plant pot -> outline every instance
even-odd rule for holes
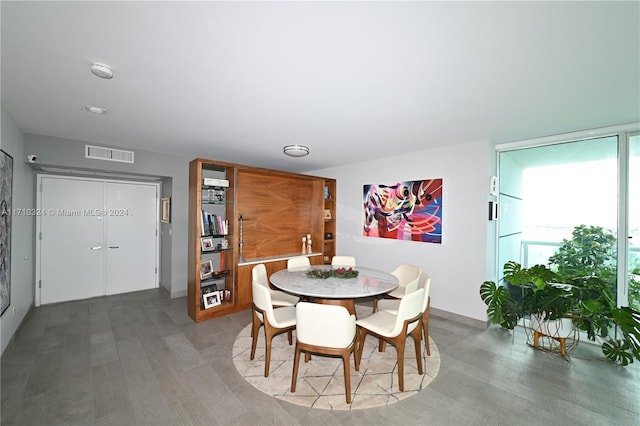
[[[555,320],[547,320],[540,316],[536,315],[531,315],[530,326],[533,330],[538,332],[543,335],[551,337],[565,338],[571,336],[575,329],[571,318],[562,318]]]
[[[537,349],[559,353],[563,358],[568,359],[567,357],[577,346],[579,338],[576,328],[574,326],[571,318],[562,318],[554,320],[547,320],[542,316],[536,315],[532,315],[527,327],[534,332],[528,337],[530,345]]]

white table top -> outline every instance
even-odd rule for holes
[[[284,270],[278,271],[271,275],[270,280],[272,284],[280,289],[294,294],[322,298],[349,299],[373,296],[389,292],[397,287],[399,283],[398,279],[389,273],[369,268],[357,266],[355,270],[359,271],[358,277],[347,279],[333,277],[325,279],[306,277],[306,271],[292,271]],[[331,265],[312,265],[309,269],[330,269]]]

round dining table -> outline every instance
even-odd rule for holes
[[[355,299],[370,297],[387,293],[398,287],[400,281],[393,275],[383,271],[359,266],[352,268],[358,272],[358,276],[354,278],[344,278],[330,277],[325,279],[307,276],[307,270],[328,270],[337,268],[330,265],[313,265],[306,270],[290,271],[286,269],[275,272],[270,277],[270,282],[277,288],[286,292],[310,298],[317,303],[338,305],[346,307],[350,314],[355,314]]]

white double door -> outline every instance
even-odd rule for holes
[[[159,242],[158,237],[159,219],[158,184],[94,179],[39,175],[38,180],[39,187],[36,213],[37,240],[36,305],[89,298],[154,288],[158,286],[158,274]]]

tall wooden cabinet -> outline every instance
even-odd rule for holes
[[[236,263],[235,226],[235,170],[232,165],[199,159],[190,162],[189,179],[189,217],[188,284],[187,288],[188,306],[188,313],[196,322],[238,311],[236,281],[234,277],[237,271]]]
[[[312,264],[330,263],[335,251],[335,180],[326,178],[196,158],[189,164],[189,209],[188,284],[187,288],[188,314],[197,322],[250,308],[252,304],[251,269],[257,263],[268,263],[268,275],[286,266],[286,259],[301,254],[301,238],[311,235],[313,243],[313,252],[308,254]]]

